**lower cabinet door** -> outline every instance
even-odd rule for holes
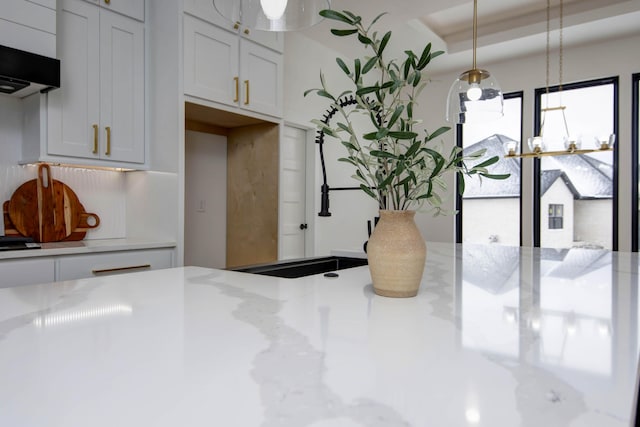
[[[58,281],[79,279],[84,278],[151,270],[158,269],[169,268],[173,266],[173,249],[163,249],[124,251],[85,255],[65,256],[58,259]]]
[[[0,288],[52,282],[55,280],[54,258],[30,258],[28,259],[16,259],[0,261]]]

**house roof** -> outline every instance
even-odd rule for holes
[[[510,174],[511,176],[505,180],[495,180],[477,177],[465,177],[465,187],[464,198],[500,198],[519,197],[520,193],[520,163],[517,159],[511,158],[504,158],[504,143],[514,140],[504,135],[494,134],[464,149],[463,153],[467,155],[482,149],[486,150],[485,157],[498,156],[501,160],[490,168],[490,173],[495,174]],[[480,163],[480,161],[476,161],[469,164]]]
[[[561,178],[573,194],[575,199],[585,200],[594,199],[610,199],[613,195],[613,166],[592,157],[583,154],[549,157],[545,158],[545,166],[552,166],[541,172],[541,194],[544,195],[557,179]],[[504,158],[504,143],[513,139],[503,135],[495,134],[467,147],[463,151],[466,155],[481,149],[486,149],[486,157],[497,155],[502,159],[490,168],[490,174],[511,174],[510,178],[503,180],[479,179],[479,177],[466,177],[464,198],[497,198],[520,197],[520,161],[514,158]]]
[[[613,166],[589,156],[580,154],[582,155],[571,155],[546,158],[554,167],[554,169],[542,171],[542,181],[541,192],[543,195],[553,182],[550,177],[555,176],[554,180],[562,176],[565,182],[574,195],[575,199],[610,199],[613,195]],[[548,185],[546,189],[544,184],[545,180],[549,181]],[[558,175],[557,170],[563,171],[564,177],[562,174]],[[551,175],[545,179],[545,174]]]

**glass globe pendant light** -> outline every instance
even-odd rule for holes
[[[477,37],[477,0],[474,0],[473,29],[473,60],[472,69],[463,72],[451,86],[447,100],[446,120],[455,123],[467,123],[498,119],[503,116],[503,98],[501,89],[495,78],[486,70],[477,68],[476,63]]]
[[[320,11],[331,7],[330,0],[212,0],[215,11],[234,24],[261,31],[290,31],[303,29],[314,25],[321,21]]]

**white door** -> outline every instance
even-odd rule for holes
[[[283,125],[283,135],[281,139],[280,154],[280,218],[281,223],[279,240],[280,244],[280,259],[290,259],[303,258],[305,254],[305,236],[308,231],[305,215],[306,199],[306,130]]]

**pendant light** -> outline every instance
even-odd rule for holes
[[[252,29],[266,31],[290,31],[303,29],[314,25],[321,21],[320,11],[331,7],[330,0],[212,0],[215,10],[221,15],[232,23]]]
[[[508,141],[504,148],[506,153],[505,157],[536,157],[594,153],[600,151],[612,151],[616,138],[615,134],[611,134],[601,139],[594,139],[594,146],[590,148],[582,148],[582,139],[570,135],[565,113],[566,107],[561,102],[563,74],[563,0],[559,1],[559,79],[558,92],[560,101],[558,106],[548,107],[550,91],[549,86],[550,64],[550,16],[551,0],[547,0],[546,17],[547,21],[546,48],[546,107],[541,109],[541,121],[539,135],[527,139],[530,152],[517,154],[518,144],[514,141]],[[563,126],[565,135],[545,135],[545,124],[549,119],[559,121]],[[564,150],[546,151],[551,141],[555,141],[559,146],[560,140],[564,146]]]
[[[467,123],[498,119],[503,116],[503,99],[502,92],[496,79],[486,70],[477,68],[476,63],[477,37],[477,0],[474,0],[473,27],[473,60],[472,69],[463,72],[453,84],[450,89],[447,101],[446,121],[457,123]]]

